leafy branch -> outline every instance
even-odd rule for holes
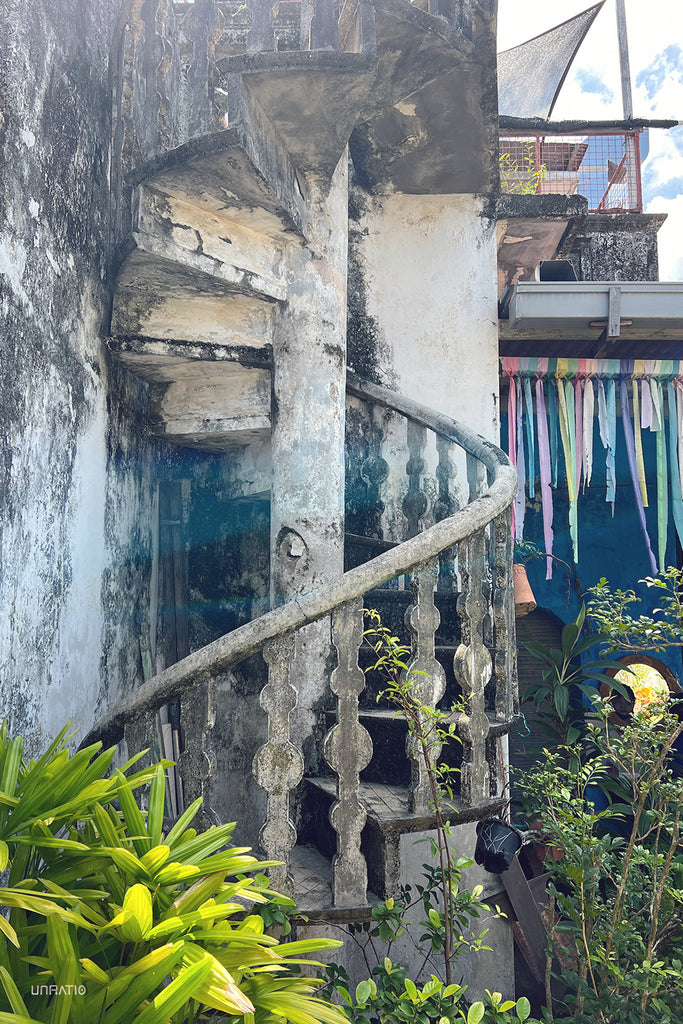
[[[635,614],[635,607],[643,600],[632,590],[613,589],[604,577],[588,591],[592,595],[588,605],[588,613],[596,628],[599,636],[604,639],[610,652],[632,653],[659,652],[675,647],[683,647],[683,570],[670,566],[655,577],[647,577],[639,581],[647,587],[657,591],[658,606],[651,615]]]

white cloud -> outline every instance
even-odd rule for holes
[[[652,213],[667,213],[667,219],[658,234],[659,266],[659,275],[661,281],[683,281],[683,251],[680,240],[683,235],[683,195],[679,195],[672,199],[668,199],[661,196],[654,196],[646,207],[646,211]]]

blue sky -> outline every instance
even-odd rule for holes
[[[626,0],[634,115],[640,117],[683,120],[683,0]],[[553,119],[581,117],[603,119],[622,117],[621,87],[618,56],[615,0],[607,0],[578,53],[553,113]],[[650,212],[665,212],[669,216],[659,233],[660,275],[661,280],[683,280],[683,126],[668,131],[654,130],[650,131],[650,152],[643,166],[643,188],[645,207]],[[591,6],[591,0],[527,0],[522,4],[516,0],[499,0],[499,49],[506,49],[546,30]]]

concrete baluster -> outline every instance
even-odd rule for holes
[[[453,514],[459,508],[455,498],[451,493],[451,481],[455,475],[456,470],[451,456],[455,446],[446,438],[437,436],[436,445],[439,461],[435,471],[438,484],[438,496],[433,507],[434,522],[439,522]],[[455,549],[448,549],[439,555],[439,575],[437,587],[439,593],[453,593],[457,590],[455,578],[454,563],[456,553]]]
[[[260,843],[268,858],[283,861],[282,865],[270,869],[270,877],[273,888],[289,894],[293,891],[293,881],[288,869],[289,854],[296,842],[296,831],[290,816],[290,794],[303,778],[304,760],[301,752],[290,740],[290,715],[297,704],[297,692],[291,681],[291,670],[294,657],[295,635],[291,633],[269,640],[262,650],[269,669],[269,681],[260,694],[260,703],[268,715],[268,740],[256,753],[253,763],[253,774],[258,783],[268,793],[266,821],[260,832]]]
[[[337,775],[337,799],[330,811],[330,821],[337,835],[337,852],[333,861],[334,906],[356,906],[365,904],[367,897],[367,867],[360,848],[361,834],[367,816],[359,797],[360,773],[370,762],[373,750],[371,736],[358,720],[359,696],[365,687],[365,676],[358,664],[358,650],[362,640],[363,622],[362,599],[357,599],[339,607],[332,615],[332,639],[338,655],[338,666],[331,675],[330,686],[337,697],[337,723],[327,734],[324,745],[324,758]]]
[[[338,25],[337,12],[335,8],[334,0],[315,0],[314,9],[310,31],[310,48],[317,50],[338,50]]]
[[[385,510],[385,505],[381,497],[382,487],[389,474],[389,467],[387,461],[381,456],[381,447],[384,436],[383,409],[374,405],[371,410],[372,428],[370,432],[369,449],[368,457],[361,466],[361,475],[367,486],[367,493],[365,505],[368,535],[382,539],[382,516]]]
[[[275,49],[275,38],[271,16],[273,4],[273,0],[247,0],[247,8],[250,16],[251,22],[246,41],[246,53],[256,53],[264,51],[271,51]]]
[[[438,559],[433,559],[418,568],[411,576],[413,603],[406,611],[405,621],[411,636],[413,655],[407,666],[407,678],[414,696],[420,704],[434,708],[443,696],[446,686],[445,672],[435,655],[435,635],[440,623],[440,615],[434,600],[434,592],[439,572]],[[412,813],[427,813],[434,801],[419,736],[410,732],[406,741],[406,752],[411,764],[410,809]],[[427,744],[432,764],[438,760],[442,745],[431,724],[429,716],[417,711],[428,738]]]
[[[409,538],[417,535],[420,531],[420,520],[427,510],[428,502],[421,488],[421,477],[424,472],[426,464],[422,454],[426,444],[426,430],[422,427],[409,420],[407,424],[407,443],[409,454],[409,459],[406,466],[406,473],[409,479],[408,491],[403,501],[403,512],[408,522],[406,537]]]
[[[496,685],[495,706],[497,720],[509,722],[519,709],[517,678],[517,650],[515,636],[515,621],[514,590],[512,578],[512,554],[513,544],[511,528],[511,510],[508,509],[494,520],[493,608],[494,630],[494,676]]]
[[[466,711],[459,716],[458,728],[463,744],[463,760],[461,772],[461,798],[465,805],[475,804],[490,797],[489,770],[486,754],[489,723],[485,705],[485,688],[490,679],[492,670],[491,656],[483,641],[484,622],[488,610],[482,586],[482,579],[486,566],[486,541],[484,529],[459,545],[459,568],[461,579],[461,594],[458,600],[458,611],[461,625],[462,641],[454,656],[454,671],[466,702]]]

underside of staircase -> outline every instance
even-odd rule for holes
[[[363,608],[377,608],[385,624],[412,644],[410,667],[422,702],[447,708],[464,699],[466,710],[453,713],[459,739],[442,756],[460,771],[452,822],[474,821],[502,806],[505,781],[504,739],[516,707],[509,506],[517,483],[507,461],[494,445],[427,405],[377,383],[392,373],[358,376],[362,357],[347,350],[347,308],[353,301],[348,270],[350,185],[368,196],[457,196],[490,193],[495,175],[495,33],[487,0],[441,1],[425,10],[404,0],[288,2],[198,0],[193,4],[129,0],[112,62],[116,221],[121,255],[108,343],[112,355],[148,384],[148,429],[189,465],[230,465],[228,507],[264,541],[268,599],[254,592],[247,611],[229,621],[197,606],[207,642],[159,672],[107,714],[89,736],[134,742],[141,718],[179,701],[185,798],[204,796],[207,815],[241,821],[245,837],[283,865],[270,871],[275,888],[293,892],[304,913],[347,920],[396,890],[402,838],[435,825],[424,767],[374,673],[363,674],[372,654],[363,640]]]

